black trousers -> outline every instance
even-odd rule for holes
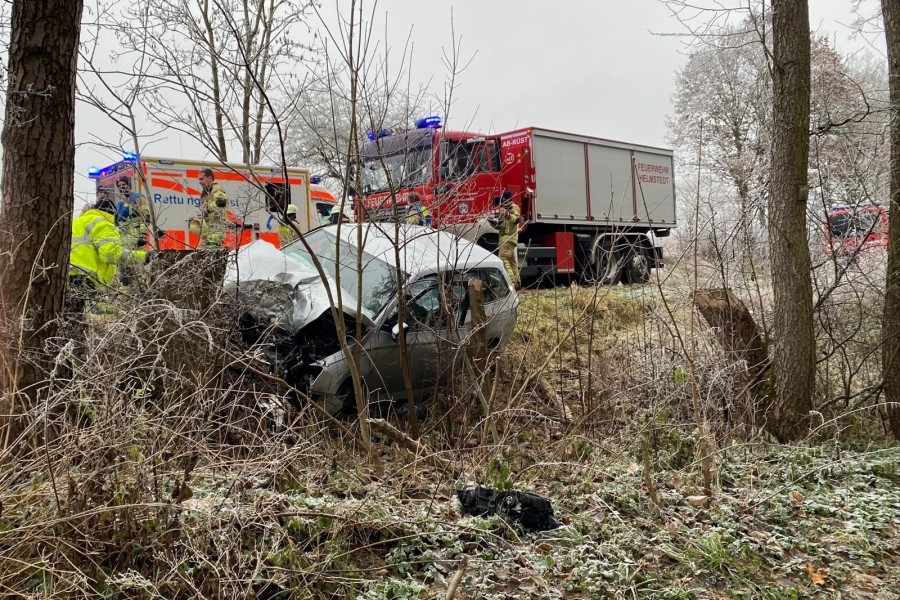
[[[83,315],[88,306],[94,303],[98,299],[99,293],[95,285],[91,279],[85,275],[69,275],[68,287],[65,305],[65,312],[73,316],[79,316]]]

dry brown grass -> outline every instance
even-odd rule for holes
[[[479,548],[512,553],[523,543],[520,531],[492,526],[475,532],[450,501],[454,487],[470,482],[547,492],[566,515],[602,510],[588,499],[613,471],[642,461],[698,487],[704,457],[714,457],[715,490],[725,451],[701,449],[694,404],[699,396],[700,417],[722,450],[740,440],[747,452],[770,446],[754,419],[753,400],[736,389],[741,364],[727,364],[712,335],[694,318],[688,295],[699,281],[714,281],[715,270],[696,274],[682,267],[663,271],[664,283],[636,288],[571,286],[525,292],[515,339],[499,358],[499,378],[491,404],[499,439],[495,444],[484,428],[485,414],[474,394],[476,382],[462,376],[431,399],[420,442],[441,461],[414,455],[385,438],[377,438],[378,462],[372,462],[358,446],[353,422],[343,422],[346,433],[310,409],[292,409],[287,387],[253,372],[259,361],[232,342],[227,315],[186,312],[163,300],[116,298],[108,314],[92,316],[84,338],[54,340],[50,347],[60,365],[47,396],[25,416],[26,430],[5,452],[0,484],[0,591],[25,597],[343,597],[363,593],[386,597],[398,578],[396,555],[415,542],[461,544],[468,556],[480,557]],[[865,440],[878,439],[878,403],[860,393],[871,383],[872,338],[859,335],[870,331],[877,304],[842,288],[822,310],[831,315],[860,314],[862,321],[830,321],[829,340],[844,340],[821,367],[823,419],[811,436],[816,441],[865,429]],[[735,286],[764,322],[768,293]],[[451,559],[442,575],[418,582],[435,595],[458,568]],[[850,398],[836,401],[826,394],[848,373]],[[492,561],[478,558],[469,568],[478,573],[490,572]],[[549,593],[559,582],[545,579],[534,594]],[[673,490],[663,485],[660,502],[671,507]],[[638,504],[650,501],[639,489]],[[643,439],[650,454],[638,453]]]

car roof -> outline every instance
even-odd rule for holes
[[[426,227],[403,224],[399,226],[393,223],[365,223],[361,224],[341,224],[340,237],[353,248],[358,246],[360,229],[363,240],[362,247],[365,252],[393,264],[395,247],[399,248],[400,252],[401,269],[413,277],[430,273],[452,270],[460,270],[464,271],[475,268],[495,268],[503,270],[503,263],[498,257],[474,243],[451,234]],[[331,225],[324,228],[337,235],[338,225]]]

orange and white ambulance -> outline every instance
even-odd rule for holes
[[[336,201],[332,194],[315,180],[311,181],[307,170],[295,168],[283,169],[276,167],[136,156],[132,153],[123,153],[123,160],[103,168],[91,168],[87,174],[97,182],[98,188],[108,189],[112,198],[119,202],[117,183],[124,176],[130,181],[131,197],[144,196],[151,208],[157,231],[161,233],[157,242],[158,249],[192,250],[198,247],[199,237],[189,231],[189,221],[199,215],[201,190],[198,181],[200,169],[212,168],[216,180],[229,196],[228,223],[224,245],[232,250],[260,239],[279,247],[279,215],[283,214],[289,203],[298,207],[296,222],[302,234],[328,222],[330,212]]]

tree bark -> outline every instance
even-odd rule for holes
[[[199,7],[205,28],[205,36],[203,43],[207,46],[209,53],[212,82],[212,91],[215,115],[216,136],[218,159],[223,162],[227,162],[227,145],[225,137],[224,116],[224,110],[222,106],[222,93],[219,72],[219,58],[214,27],[209,12],[209,3],[205,0]]]
[[[803,434],[812,403],[815,381],[815,349],[810,256],[807,237],[806,216],[808,193],[809,116],[810,108],[810,32],[807,0],[773,0],[774,129],[771,192],[769,199],[769,231],[774,298],[773,331],[777,332],[774,347],[775,398],[766,427],[781,442],[795,440]]]
[[[5,397],[0,414],[10,416],[19,404],[13,401],[19,394],[25,394],[33,402],[46,375],[47,360],[42,351],[44,342],[53,332],[52,322],[62,310],[65,295],[71,233],[71,217],[74,201],[74,114],[76,65],[83,0],[15,0],[12,7],[8,65],[9,78],[2,138],[3,152],[0,217],[0,312],[2,331],[0,335],[0,391]]]
[[[700,289],[693,294],[693,302],[702,316],[714,331],[728,358],[745,362],[747,370],[747,380],[741,382],[755,397],[770,365],[767,343],[748,308],[730,289]]]
[[[882,335],[883,340],[882,353],[883,383],[892,433],[900,441],[900,0],[882,0],[882,8],[886,37],[889,77],[890,115],[890,196],[888,256]]]

